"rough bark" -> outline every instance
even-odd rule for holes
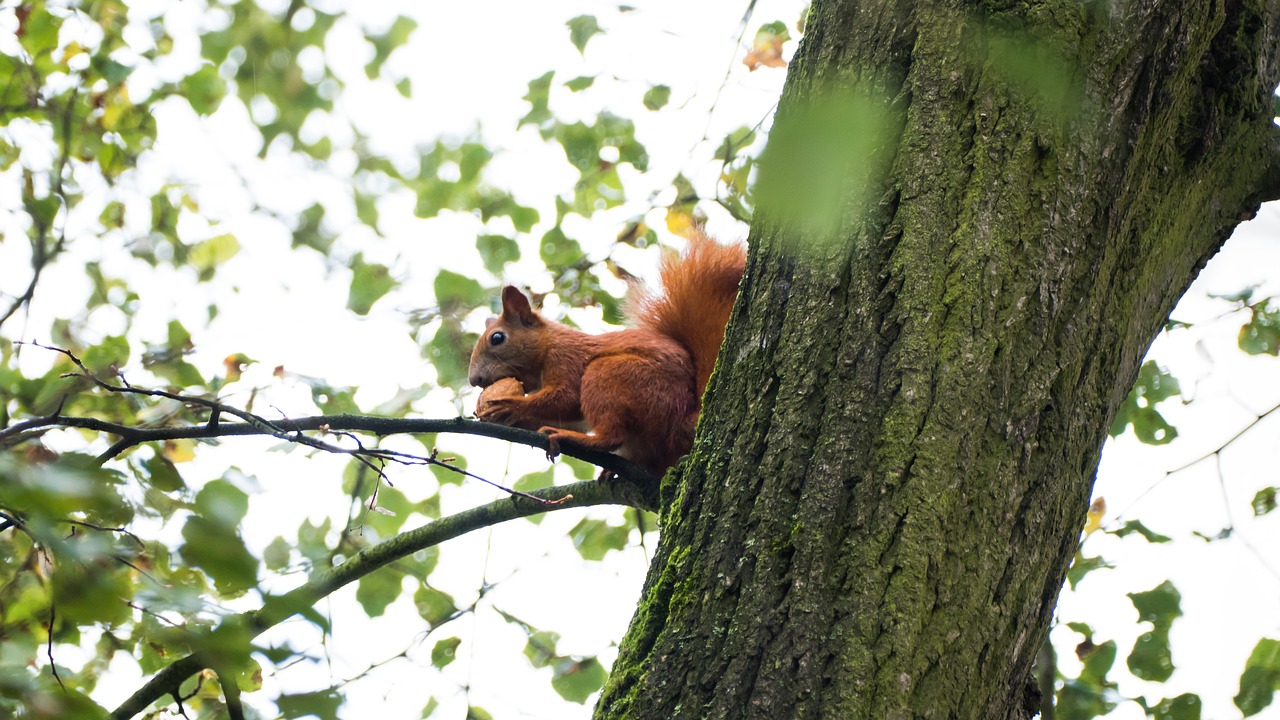
[[[1276,3],[1148,2],[931,4],[818,0],[792,70],[761,177],[770,202],[756,214],[747,273],[690,458],[663,483],[663,533],[642,599],[596,714],[600,718],[1026,718],[1036,710],[1025,684],[1077,543],[1106,429],[1131,385],[1143,354],[1185,288],[1234,227],[1272,193],[1276,134],[1271,121],[1280,13]],[[814,162],[810,187],[788,158]],[[813,218],[815,200],[835,207],[831,218]]]

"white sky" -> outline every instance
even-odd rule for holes
[[[489,181],[539,209],[544,221],[531,234],[539,237],[554,216],[552,191],[570,186],[577,173],[529,127],[516,132],[528,80],[556,68],[552,108],[567,120],[593,115],[601,104],[637,121],[637,135],[651,153],[650,173],[625,176],[632,201],[591,221],[566,221],[566,230],[598,257],[624,220],[649,209],[648,196],[682,171],[709,195],[719,167],[709,160],[724,133],[767,116],[784,79],[782,70],[744,71],[738,35],[744,4],[645,2],[626,16],[595,2],[411,2],[355,3],[352,19],[380,27],[402,12],[419,19],[419,32],[387,63],[388,72],[414,80],[412,101],[361,81],[365,56],[350,18],[327,49],[329,61],[351,86],[338,108],[360,126],[377,148],[408,158],[439,135],[462,137],[479,128],[487,142],[503,149],[490,166]],[[67,222],[84,237],[70,260],[50,269],[27,324],[11,320],[5,335],[41,339],[52,318],[73,316],[84,302],[78,261],[94,259],[144,293],[132,337],[158,341],[175,315],[195,333],[194,364],[211,376],[229,353],[242,352],[258,361],[227,400],[244,403],[252,386],[271,386],[256,402],[288,414],[310,413],[309,393],[301,382],[272,383],[271,368],[362,387],[359,400],[369,406],[434,378],[402,324],[404,311],[431,305],[430,281],[439,267],[484,276],[471,242],[481,226],[470,214],[413,219],[413,198],[391,193],[381,203],[385,241],[357,231],[341,236],[338,253],[388,263],[403,285],[359,319],[344,309],[349,274],[307,251],[291,251],[286,228],[251,213],[250,197],[263,206],[297,212],[312,201],[295,190],[301,167],[285,162],[259,163],[248,112],[230,96],[213,118],[201,123],[181,101],[157,109],[161,135],[154,156],[137,172],[137,190],[148,194],[167,182],[185,184],[214,226],[189,218],[181,230],[190,238],[233,232],[243,248],[211,284],[154,271],[126,257],[121,234],[94,239],[100,188],[86,187],[86,210]],[[1124,696],[1201,693],[1207,718],[1239,717],[1231,702],[1244,659],[1260,635],[1279,636],[1275,613],[1280,583],[1242,544],[1246,539],[1276,566],[1277,524],[1272,516],[1253,523],[1248,503],[1257,489],[1274,482],[1276,424],[1264,424],[1224,456],[1225,486],[1238,536],[1209,545],[1189,535],[1192,529],[1214,535],[1227,522],[1222,490],[1210,462],[1159,483],[1162,472],[1200,455],[1251,417],[1280,400],[1275,358],[1249,358],[1233,349],[1239,316],[1160,339],[1153,353],[1179,376],[1194,405],[1162,407],[1183,436],[1166,448],[1141,447],[1130,435],[1107,445],[1096,490],[1109,503],[1108,521],[1122,511],[1177,540],[1165,546],[1095,534],[1084,549],[1105,555],[1119,569],[1094,573],[1061,601],[1063,618],[1092,622],[1098,641],[1115,638],[1121,647],[1112,678],[1121,678],[1131,641],[1144,630],[1124,593],[1146,591],[1171,575],[1183,596],[1184,616],[1173,627],[1175,674],[1163,687],[1126,679],[1119,688]],[[345,716],[415,717],[429,694],[443,703],[436,717],[461,718],[466,699],[459,687],[470,684],[470,701],[500,718],[586,718],[592,708],[562,702],[549,686],[549,670],[531,671],[522,653],[523,634],[489,609],[490,604],[562,636],[559,651],[611,659],[643,581],[647,558],[637,549],[592,564],[579,560],[564,532],[583,516],[618,517],[616,510],[551,512],[539,527],[523,520],[450,542],[431,581],[462,605],[473,601],[483,578],[494,585],[477,612],[419,639],[424,625],[406,599],[373,623],[363,619],[350,587],[321,606],[334,620],[334,635],[326,640],[298,621],[267,635],[327,658],[322,664],[301,663],[268,678],[265,694],[325,688],[409,647],[416,664],[400,659],[351,687]],[[274,443],[237,438],[183,469],[193,485],[217,477],[232,464],[258,479],[244,531],[250,547],[259,548],[308,519],[343,524],[348,509],[336,489],[343,463],[329,457],[304,458],[302,452],[262,452]],[[1215,259],[1174,317],[1200,322],[1222,313],[1222,305],[1201,297],[1261,281],[1273,292],[1280,210],[1269,206]],[[511,480],[545,466],[539,452],[478,439],[442,438],[442,451],[462,453],[484,477]],[[201,3],[134,2],[133,18],[163,12],[177,41],[173,65],[156,69],[155,82],[178,78],[198,63],[197,49],[180,29],[196,27]],[[21,217],[0,217],[0,292],[17,293],[27,280]],[[338,151],[325,179],[307,181],[325,195],[335,227],[353,218],[344,198],[352,159]],[[568,41],[565,19],[594,12],[607,33],[592,39],[583,59]],[[137,673],[121,661],[96,698],[110,707],[137,687]],[[763,21],[795,22],[802,2],[759,0],[746,40]],[[545,287],[550,283],[536,261],[536,242],[522,239],[526,258],[501,279]],[[442,491],[446,514],[501,496],[486,486],[472,485]],[[431,645],[453,634],[465,638],[457,661],[440,674],[426,666]],[[1,132],[31,148],[24,163],[48,163],[40,134],[17,122]],[[671,109],[648,114],[638,100],[651,82],[672,86]],[[406,471],[392,478],[413,499],[434,492],[436,482],[424,473]],[[422,416],[449,417],[457,410],[450,394],[437,391],[418,405]],[[118,333],[122,319],[106,308],[91,316],[88,336]],[[1073,672],[1074,632],[1059,627],[1055,635],[1065,671]],[[600,73],[596,88],[578,97],[560,85],[572,77]],[[17,208],[16,174],[0,173],[0,205]],[[0,52],[11,42],[13,2],[0,3]],[[713,214],[711,230],[728,239],[742,238],[746,228]],[[652,253],[622,255],[632,269],[652,269]],[[1143,718],[1137,704],[1124,703],[1111,717]],[[33,372],[50,361],[28,351],[22,363]],[[130,80],[136,94],[152,81],[142,70]],[[145,232],[147,217],[131,213],[130,232]],[[202,331],[211,301],[221,314]],[[662,227],[662,211],[650,211],[650,225]],[[59,662],[77,664],[69,649]],[[78,435],[54,440],[74,446]],[[337,122],[315,132],[339,132]]]

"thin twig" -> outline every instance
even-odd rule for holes
[[[219,628],[212,631],[247,630],[254,636],[307,609],[340,588],[388,564],[466,533],[498,523],[547,511],[548,506],[514,497],[504,499],[431,522],[356,553],[341,565],[319,569],[301,586],[281,596],[271,597],[260,609],[225,618]],[[129,720],[165,695],[176,696],[181,683],[207,666],[211,660],[199,651],[178,660],[158,672],[112,713],[113,720]],[[586,481],[561,488],[546,488],[535,492],[536,496],[553,496],[556,492],[570,491],[575,498],[549,509],[556,510],[607,504],[629,504],[637,490],[624,483],[605,483]]]

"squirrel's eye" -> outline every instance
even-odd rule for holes
[[[506,333],[499,331],[490,334],[490,341],[491,345],[496,346],[501,345],[506,339]]]

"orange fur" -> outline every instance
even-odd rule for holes
[[[714,364],[745,264],[742,246],[722,246],[699,234],[681,258],[664,260],[661,270],[663,295],[641,296],[633,306],[633,328],[593,336],[540,317],[532,310],[526,297],[512,286],[503,289],[503,314],[490,322],[471,354],[469,377],[472,384],[487,388],[505,377],[521,382],[527,395],[513,396],[486,392],[476,415],[482,419],[532,429],[548,434],[554,456],[562,439],[589,449],[615,452],[659,474],[689,450],[703,392]]]

